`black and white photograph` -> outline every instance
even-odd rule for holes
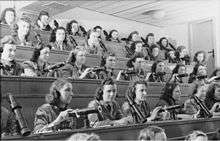
[[[1,105],[1,140],[7,141],[34,140],[88,141],[123,140],[152,141],[173,141],[177,140],[192,141],[199,141],[220,140],[220,0],[54,0],[25,0],[0,0],[0,83]]]

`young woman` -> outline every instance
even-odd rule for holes
[[[127,65],[128,69],[126,70],[120,71],[117,77],[117,80],[121,79],[124,80],[129,81],[134,80],[132,81],[142,78],[143,80],[146,76],[146,75],[143,69],[143,65],[145,61],[144,55],[141,53],[136,53],[138,54],[134,54],[134,56],[130,59],[128,60]]]
[[[149,59],[152,61],[162,60],[163,59],[161,55],[161,51],[159,46],[153,45],[149,53]]]
[[[92,127],[96,127],[108,125],[113,125],[113,126],[117,125],[126,124],[126,122],[123,118],[122,120],[122,114],[120,110],[119,104],[117,103],[115,99],[117,94],[117,87],[115,83],[111,78],[106,78],[108,79],[103,80],[100,87],[98,88],[95,96],[95,100],[91,101],[88,105],[89,108],[97,108],[101,109],[101,115],[96,114],[92,114],[88,115],[88,118],[90,122],[90,126]]]
[[[138,140],[141,141],[166,141],[167,139],[167,137],[165,133],[164,129],[161,128],[156,126],[149,126],[146,128],[141,130],[139,134]]]
[[[66,28],[67,32],[68,35],[76,36],[85,37],[86,36],[86,32],[84,28],[81,26],[79,24],[76,20],[72,20],[68,23],[67,24]]]
[[[102,57],[100,67],[100,71],[99,68],[97,68],[96,73],[99,79],[103,79],[110,78],[114,79],[116,78],[116,74],[115,74],[114,70],[116,66],[116,59],[117,61],[115,54],[113,53],[108,54],[106,57]],[[93,72],[95,70],[94,68]]]
[[[1,55],[0,66],[0,75],[13,76],[20,76],[23,72],[23,68],[20,64],[16,62],[15,58],[16,52],[16,46],[12,44],[4,44],[3,49],[3,51]]]
[[[157,107],[150,113],[151,111],[149,105],[146,100],[147,100],[147,84],[145,81],[141,80],[136,80],[138,81],[133,81],[132,85],[129,86],[126,94],[128,98],[129,96],[130,98],[130,100],[127,101],[123,103],[122,110],[124,115],[127,119],[127,122],[131,124],[132,123],[141,123],[145,121],[140,121],[143,120],[147,120],[144,122],[147,122],[152,121],[158,118],[162,118],[160,117],[159,116],[159,111],[160,111],[162,107]],[[142,113],[144,119],[139,119],[142,117],[139,117],[136,111],[131,106],[131,104],[134,104],[138,110]],[[131,99],[132,103],[130,103],[130,101]]]
[[[206,53],[203,51],[199,51],[195,53],[193,61],[197,64],[206,64]]]
[[[110,41],[114,42],[119,43],[121,42],[119,38],[119,32],[118,31],[113,29],[113,31],[112,29],[109,33],[109,36],[107,40]]]
[[[93,73],[92,68],[88,68],[85,64],[86,60],[86,52],[82,50],[78,49],[80,50],[75,50],[71,51],[67,60],[67,64],[63,67],[60,69],[62,74],[62,77],[76,79],[85,79],[83,78],[90,79],[96,79],[96,76],[94,72],[94,74],[90,74]]]
[[[160,98],[157,104],[157,106],[161,106],[165,107],[164,106],[168,107],[171,106],[178,105],[182,104],[180,102],[181,95],[180,86],[176,83],[168,83],[165,85],[165,89],[163,94]],[[178,110],[174,110],[170,111],[171,117],[170,115],[171,119],[177,119],[177,114],[180,114],[181,113],[181,109],[176,109]]]
[[[175,50],[169,46],[169,42],[167,38],[165,37],[163,37],[161,38],[160,39],[157,44],[158,44],[162,53],[165,58],[166,60],[167,58],[167,53],[172,50]]]
[[[207,76],[207,67],[205,65],[201,64],[199,64],[199,63],[195,65],[193,69],[193,71],[190,75],[188,83],[193,83],[201,85],[206,84],[208,83]]]
[[[50,54],[51,46],[47,45],[48,46],[42,46],[39,48],[35,48],[31,59],[29,60],[31,61],[24,61],[23,64],[24,70],[24,74],[21,75],[23,76],[40,77],[45,77],[47,76],[47,72],[45,72],[45,70],[49,65],[48,61]]]
[[[47,31],[52,31],[52,28],[49,24],[49,13],[46,11],[41,11],[39,14],[39,15],[35,24],[35,28],[40,30]]]
[[[204,111],[203,111],[192,97],[189,98],[189,99],[185,101],[184,106],[184,113],[192,116],[192,118],[198,118],[205,117],[205,115]],[[200,101],[205,105],[205,100],[208,87],[208,85],[199,86],[197,85],[193,93],[194,96],[197,96]]]
[[[72,84],[67,81],[68,80],[62,79],[58,79],[52,83],[49,94],[45,95],[46,103],[39,107],[36,112],[35,114],[34,125],[34,132],[35,134],[49,131],[56,131],[64,129],[75,129],[76,127],[76,119],[72,117],[71,116],[70,118],[68,113],[75,111],[72,109],[68,109],[68,106],[72,100],[73,92]]]
[[[67,41],[66,31],[64,27],[58,27],[51,35],[50,44],[52,47],[52,49],[57,50],[62,50],[69,51],[73,50],[76,46],[70,42]]]
[[[190,63],[190,56],[188,54],[185,46],[179,46],[177,49],[175,54],[176,58],[176,62],[178,63],[182,63],[186,65],[189,65]]]
[[[220,116],[220,84],[218,83],[214,84],[211,84],[210,87],[209,87],[206,95],[205,104],[210,111],[216,115]]]
[[[10,26],[14,24],[16,20],[16,13],[15,9],[11,8],[7,8],[2,12],[0,20],[1,25],[2,24],[6,24]]]
[[[130,57],[128,53],[127,56],[129,58],[130,58],[135,54],[139,53],[143,53],[145,57],[145,59],[148,59],[148,50],[147,52],[146,48],[143,47],[143,42],[141,41],[135,41],[135,42],[131,44],[131,50],[133,53],[133,55],[132,53]]]
[[[135,41],[139,41],[140,40],[139,33],[136,31],[132,31],[134,32],[131,32],[127,39],[126,43],[125,48],[129,57],[130,56],[134,53],[133,52],[131,48],[131,46]]]
[[[148,51],[152,50],[152,48],[156,45],[155,42],[154,34],[153,33],[149,33],[146,37],[145,41],[146,41],[145,45],[143,46],[146,47]]]
[[[155,61],[152,66],[151,69],[151,73],[147,76],[146,80],[148,80],[150,82],[165,82],[165,80],[164,76],[166,75],[165,70],[165,66],[164,62],[159,60],[160,61]]]
[[[16,24],[15,26],[14,24],[13,33],[12,31],[11,35],[7,35],[1,39],[1,44],[5,44],[3,43],[7,42],[17,45],[28,46],[32,46],[32,44],[28,39],[30,32],[31,25],[30,24],[30,20],[26,18],[21,18]]]
[[[168,59],[167,57],[169,63],[177,63],[177,58],[175,54],[175,52],[176,51],[173,50],[169,51],[167,55],[168,55]]]
[[[204,132],[200,131],[194,131],[186,137],[185,141],[208,141],[208,137],[207,136]]]
[[[187,83],[188,81],[187,80],[188,74],[186,72],[186,66],[183,64],[177,64],[175,68],[173,69],[171,78],[170,78],[169,82],[174,82],[183,83]]]

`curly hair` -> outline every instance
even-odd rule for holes
[[[138,44],[142,44],[143,46],[143,42],[141,41],[136,41],[132,43],[130,48],[131,48],[132,51],[135,52],[136,46]]]
[[[71,20],[68,24],[67,22],[66,29],[67,33],[71,35],[73,34],[71,28],[72,30],[72,24],[75,23],[78,25],[78,22],[75,20]],[[78,34],[79,29],[78,27],[78,31],[76,33]]]
[[[136,90],[136,85],[139,84],[143,84],[147,87],[148,86],[146,81],[142,79],[138,79],[134,81],[132,81],[130,82],[127,90],[126,91],[126,95],[131,96],[129,97],[133,99],[131,100],[135,100],[136,96],[135,92]]]
[[[185,49],[187,48],[184,46],[180,46],[178,47],[177,48],[175,54],[176,57],[179,58],[180,58],[180,53]]]
[[[147,33],[146,39],[145,37],[146,43],[148,43],[148,39],[150,36],[154,37],[154,34],[153,33],[149,33],[148,35]]]
[[[196,76],[198,72],[199,67],[202,66],[206,67],[204,64],[200,63],[199,63],[195,65],[191,74],[191,75],[195,75]]]
[[[0,23],[6,24],[6,22],[5,18],[6,12],[10,11],[13,12],[15,17],[16,17],[16,13],[15,9],[11,8],[8,8],[4,9],[4,10],[1,15],[0,19]]]
[[[201,131],[195,130],[196,131],[192,131],[192,133],[187,136],[185,140],[186,141],[192,141],[196,140],[197,137],[201,136],[207,139],[208,141],[208,138],[206,134]]]
[[[114,29],[110,31],[109,34],[109,38],[112,38],[112,33],[114,32],[118,32],[118,31]]]
[[[60,102],[60,91],[64,85],[70,83],[67,79],[61,78],[53,82],[50,88],[49,94],[46,94],[45,99],[47,103],[54,105],[58,105]]]
[[[206,59],[206,55],[205,51],[199,51],[195,53],[193,60],[195,62],[200,63],[198,62],[197,57],[199,54],[203,54],[204,58],[203,58],[202,62],[200,62],[201,63],[205,61]]]
[[[85,52],[85,51],[81,49],[79,50],[76,49],[70,52],[66,62],[72,64],[74,64],[76,60],[76,57],[77,55],[80,51]]]
[[[37,63],[38,60],[40,55],[40,51],[44,49],[45,48],[49,48],[51,50],[52,47],[49,45],[45,46],[43,45],[38,48],[35,48],[31,58],[30,61]]]
[[[167,38],[165,37],[163,37],[159,39],[158,44],[160,47],[163,47],[162,42],[164,39],[167,40],[167,45],[164,47],[168,47],[169,43]]]
[[[139,35],[139,32],[138,31],[134,31],[130,33],[127,39],[129,40],[127,41],[131,41],[133,35],[135,34]]]
[[[138,140],[144,140],[149,141],[154,140],[155,137],[157,133],[161,133],[165,132],[164,129],[160,128],[162,127],[154,126],[149,126],[146,128],[141,130],[138,137]]]
[[[56,40],[56,32],[59,30],[63,30],[65,33],[65,38],[63,42],[63,43],[67,45],[67,41],[66,30],[64,27],[59,27],[55,29],[53,33],[52,31],[50,38],[50,42],[55,42]]]
[[[102,100],[103,100],[103,89],[105,85],[115,85],[116,84],[114,80],[111,78],[108,78],[104,79],[101,83],[101,85],[97,88],[96,93],[94,98],[99,101]]]

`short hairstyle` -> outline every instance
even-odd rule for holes
[[[185,67],[186,69],[186,66],[184,64],[180,63],[176,65],[172,72],[172,74],[176,74],[175,73],[177,74],[180,67]]]
[[[112,57],[116,57],[115,53],[110,52],[110,53],[107,54],[107,56],[102,56],[101,59],[100,65],[101,67],[105,66],[106,62],[106,59],[111,56]]]
[[[46,102],[50,104],[58,106],[57,105],[59,104],[60,100],[60,91],[65,84],[70,83],[67,79],[61,78],[58,79],[52,83],[50,89],[49,94],[46,94],[45,98]]]
[[[64,27],[59,27],[55,29],[53,33],[52,31],[50,38],[50,42],[55,42],[56,40],[56,32],[59,30],[63,30],[65,33],[65,38],[63,42],[63,43],[67,45],[67,41],[66,30]]]
[[[147,88],[147,82],[145,80],[141,79],[136,79],[138,80],[132,81],[130,82],[128,88],[126,92],[126,96],[127,95],[131,98],[132,98],[133,101],[136,97],[135,90],[136,92],[136,85],[139,84],[144,84]]]
[[[30,61],[35,62],[35,64],[38,60],[40,55],[40,51],[44,49],[45,48],[49,48],[51,50],[52,47],[49,45],[45,46],[43,45],[38,48],[35,48],[31,58]]]
[[[105,85],[115,85],[116,84],[114,80],[113,79],[109,77],[109,78],[104,79],[101,83],[101,85],[97,88],[95,96],[95,99],[99,101],[102,100],[103,100],[103,90]]]
[[[166,86],[165,84],[163,95],[159,98],[164,100],[170,105],[172,105],[173,97],[173,92],[176,87],[180,85],[177,83],[166,83]]]
[[[118,32],[118,31],[114,29],[110,31],[109,34],[109,38],[112,38],[112,33],[114,32]]]
[[[126,64],[128,68],[130,68],[134,67],[133,64],[133,62],[135,62],[137,58],[145,58],[144,54],[142,53],[135,53],[132,57],[132,58],[128,60],[127,64]]]
[[[156,73],[157,66],[160,62],[164,62],[162,60],[159,60],[155,61],[151,67],[151,71],[152,73]]]
[[[201,136],[206,138],[207,140],[208,141],[208,139],[207,135],[203,132],[198,130],[194,130],[193,132],[186,137],[185,141],[194,141],[197,137]]]
[[[158,133],[162,133],[165,132],[164,129],[160,128],[162,127],[154,126],[149,126],[146,128],[141,130],[138,137],[138,140],[144,140],[149,141],[154,139],[156,134]]]
[[[145,40],[146,40],[146,43],[148,43],[148,39],[150,36],[154,37],[154,34],[152,33],[148,33]]]
[[[15,17],[16,17],[16,12],[14,8],[8,8],[4,9],[4,10],[1,15],[0,19],[0,23],[6,24],[6,22],[5,18],[6,12],[10,11],[13,12]]]
[[[67,141],[100,141],[100,137],[97,135],[93,133],[92,134],[82,133],[75,133],[77,134],[73,134]]]
[[[193,60],[194,62],[198,62],[197,58],[198,54],[203,54],[204,57],[202,61],[203,63],[206,59],[206,55],[205,51],[199,51],[195,53]]]
[[[94,30],[101,29],[102,31],[102,27],[100,26],[96,26],[93,28]]]
[[[138,31],[134,31],[130,33],[128,37],[128,41],[131,41],[133,35],[135,34],[139,35],[139,32]]]
[[[40,11],[39,15],[38,16],[37,20],[40,20],[43,15],[45,15],[49,17],[49,13],[46,11]]]
[[[66,29],[67,33],[71,35],[72,33],[72,29],[71,31],[72,27],[73,22],[74,23],[78,24],[79,23],[75,20],[71,20],[68,24],[67,22]],[[78,28],[78,30],[79,30],[79,29]],[[78,32],[78,31],[77,30],[77,32]]]

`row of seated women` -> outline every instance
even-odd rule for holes
[[[124,50],[129,58],[133,56],[136,53],[142,52],[147,60],[167,60],[171,63],[177,63],[190,64],[190,58],[187,52],[186,47],[182,46],[176,47],[175,43],[170,43],[166,37],[162,37],[156,44],[155,42],[154,33],[149,33],[144,40],[140,37],[138,31],[131,32],[128,38],[119,39],[119,32],[116,30],[111,30],[109,34],[99,26],[95,26],[92,30],[86,31],[77,21],[73,20],[68,23],[66,27],[59,27],[58,23],[56,22],[51,25],[49,23],[49,14],[45,11],[41,11],[35,23],[34,29],[36,30],[51,31],[50,39],[46,39],[55,50],[65,50],[70,51],[78,47],[82,48],[89,53],[94,54],[102,54],[109,51],[108,50],[103,42],[104,40],[102,36],[104,32],[107,40],[120,43],[125,42]],[[14,10],[9,8],[5,10],[2,14],[1,24],[2,23],[8,24],[12,26],[12,30],[9,36],[5,36],[1,41],[1,45],[2,44],[9,41],[14,44],[19,45],[36,46],[40,42],[42,42],[42,37],[33,30],[35,34],[36,39],[32,39],[28,41],[29,36],[31,31],[31,21],[26,17],[22,17],[17,21],[15,21],[15,16],[16,14]],[[77,43],[75,39],[76,35],[85,38],[85,42],[82,44]],[[195,55],[194,60],[195,62],[199,61]],[[204,59],[201,60],[204,61]]]
[[[109,78],[103,80],[96,92],[93,100],[88,103],[88,108],[100,109],[98,113],[92,113],[87,115],[89,122],[89,126],[92,128],[107,126],[112,126],[125,125],[155,121],[183,119],[204,118],[216,117],[220,116],[220,83],[213,83],[209,85],[205,85],[196,87],[194,93],[185,101],[183,105],[181,103],[181,96],[180,85],[177,83],[167,83],[164,88],[164,92],[155,107],[151,109],[147,101],[148,100],[147,85],[146,81],[140,79],[132,82],[130,86],[129,86],[125,95],[127,100],[121,106],[116,102],[117,90],[117,86],[114,80]],[[42,132],[55,131],[65,129],[77,129],[77,119],[81,116],[76,113],[80,110],[75,107],[67,107],[71,102],[73,96],[74,96],[72,84],[65,79],[58,79],[52,83],[49,94],[45,95],[46,103],[38,108],[35,114],[33,134],[42,133]],[[8,127],[7,125],[4,130],[0,130],[11,135],[10,131],[14,131],[16,125],[12,119]],[[179,108],[168,108],[171,106],[176,106]]]
[[[16,46],[13,44],[4,44],[3,50],[1,54],[0,66],[1,75],[12,76],[17,76],[40,77],[62,77],[74,79],[103,79],[108,77],[112,77],[113,79],[130,81],[135,80],[140,78],[150,82],[174,82],[185,83],[206,84],[210,83],[215,80],[219,78],[220,74],[220,70],[218,69],[215,70],[210,78],[207,77],[207,68],[205,64],[199,63],[196,64],[191,74],[187,74],[187,67],[183,64],[177,64],[173,70],[171,76],[166,70],[165,62],[161,60],[155,61],[151,67],[151,72],[147,72],[145,66],[146,61],[143,54],[141,53],[134,54],[132,58],[128,60],[127,65],[127,69],[121,70],[117,73],[115,67],[117,63],[117,57],[112,53],[108,54],[101,59],[100,66],[89,66],[91,67],[85,65],[86,61],[86,53],[84,50],[78,49],[71,51],[65,63],[61,62],[51,66],[48,62],[48,59],[50,55],[51,46],[40,46],[40,48],[35,48],[35,49],[31,58],[29,61],[25,61],[21,64],[15,60],[16,52]]]

